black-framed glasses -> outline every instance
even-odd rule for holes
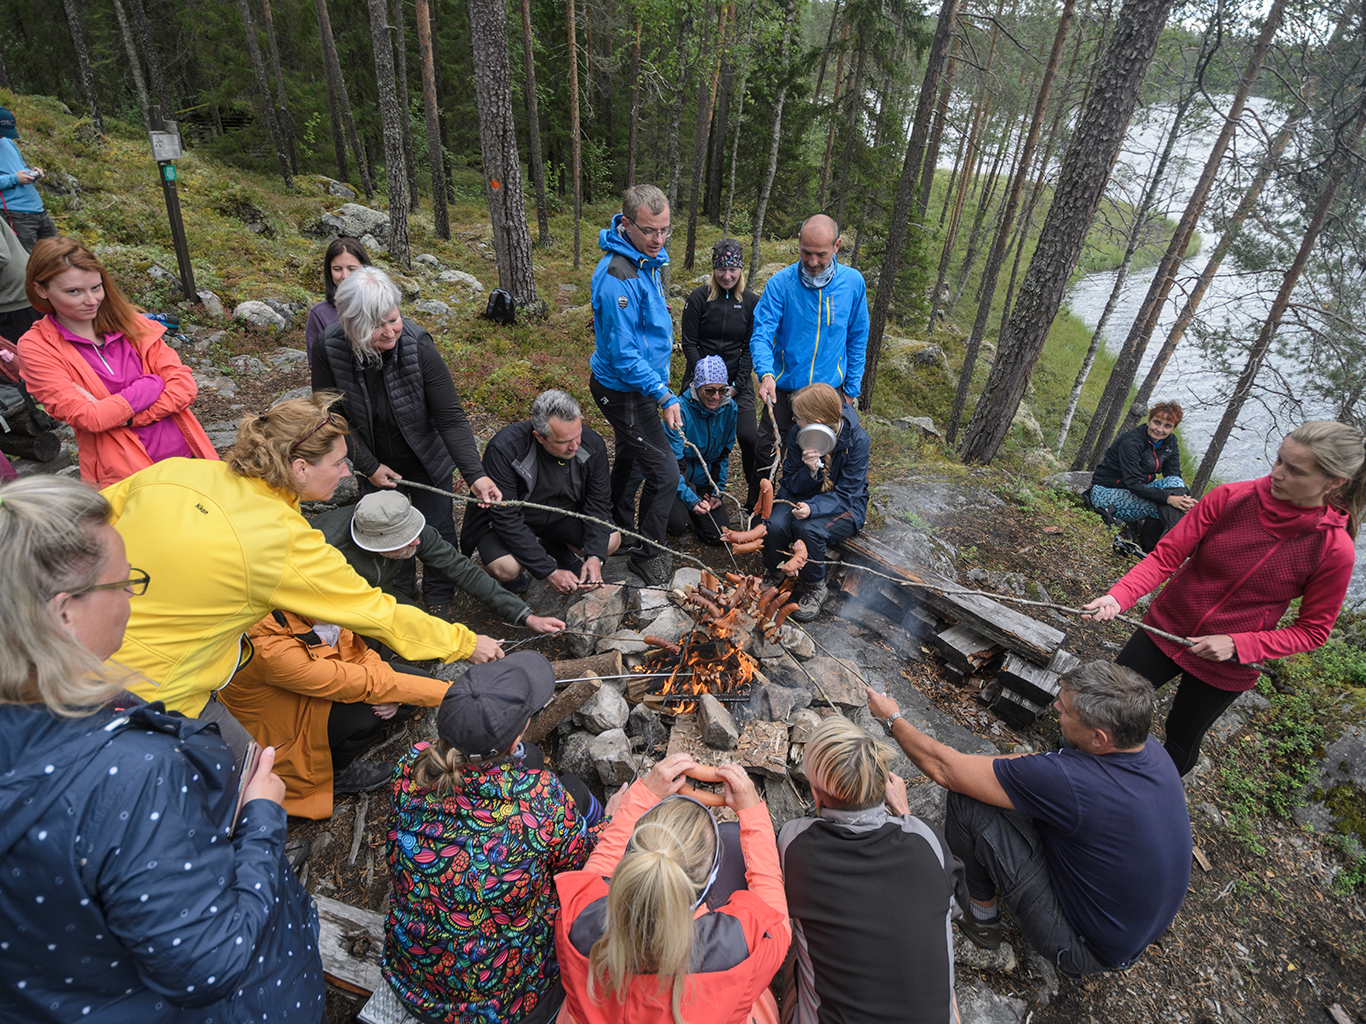
[[[328,412],[325,418],[317,424],[304,435],[293,443],[289,449],[289,456],[292,460],[298,449],[310,438],[320,430],[336,421],[334,414]]]
[[[150,583],[150,576],[146,571],[130,566],[131,578],[121,581],[94,585],[72,594],[73,597],[78,597],[91,592],[107,590],[127,590],[131,596],[142,596],[146,591]]]
[[[625,218],[628,219],[638,232],[642,234],[645,238],[652,240],[656,239],[667,242],[671,236],[673,229],[671,224],[661,229],[647,229],[643,227],[637,222],[630,218]]]
[[[711,397],[724,397],[729,393],[730,389],[728,385],[721,385],[717,386],[704,386],[698,389],[700,393],[704,394]]]

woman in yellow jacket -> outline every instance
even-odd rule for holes
[[[129,686],[136,694],[189,716],[217,719],[239,759],[248,736],[212,697],[251,655],[246,632],[276,607],[381,639],[406,659],[482,662],[503,656],[497,641],[405,606],[367,584],[299,513],[300,500],[327,500],[346,475],[346,421],[329,410],[339,396],[323,394],[279,402],[263,415],[243,417],[236,444],[222,462],[168,458],[104,490],[132,562],[157,583],[134,607],[125,637],[113,660],[142,674],[148,681]]]

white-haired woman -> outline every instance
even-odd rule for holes
[[[151,584],[147,574],[130,566],[108,501],[77,481],[36,476],[0,488],[0,874],[0,971],[5,979],[4,1018],[31,1021],[281,1021],[316,1022],[322,1014],[324,987],[312,902],[284,860],[286,820],[283,783],[272,772],[274,750],[267,747],[238,801],[239,782],[228,746],[206,722],[171,715],[122,691],[128,672],[105,661],[120,647],[131,604]]]
[[[353,270],[338,287],[334,298],[339,320],[322,335],[312,361],[313,390],[339,390],[344,396],[344,414],[352,429],[347,448],[357,474],[363,477],[362,491],[394,486],[401,479],[449,490],[457,467],[477,499],[499,501],[502,493],[484,471],[477,446],[450,374],[427,331],[399,314],[400,291],[386,273],[372,266]],[[451,499],[415,488],[408,491],[414,505],[451,545],[459,546]],[[424,582],[426,604],[433,614],[449,619],[454,586],[443,574],[434,574]],[[417,590],[414,575],[406,589]]]

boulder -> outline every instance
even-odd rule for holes
[[[387,252],[387,245],[374,235],[367,233],[358,238],[364,248],[369,252],[383,253]]]
[[[642,703],[632,708],[625,728],[628,736],[646,753],[667,742],[668,732],[658,713]]]
[[[1045,481],[1051,488],[1080,495],[1091,486],[1093,474],[1091,471],[1072,471],[1054,474]]]
[[[259,359],[251,355],[243,354],[232,357],[229,361],[229,365],[239,373],[257,374],[267,372],[267,366]]]
[[[268,357],[268,361],[278,368],[285,369],[294,366],[308,363],[308,358],[306,350],[286,347],[278,349]]]
[[[569,607],[564,616],[569,632],[570,647],[574,657],[586,657],[592,653],[598,636],[609,635],[620,628],[626,605],[625,590],[622,586],[609,584],[591,590],[581,600]]]
[[[700,696],[698,703],[698,721],[702,738],[708,746],[722,750],[733,750],[738,745],[740,732],[734,718],[721,702],[708,693]]]
[[[938,429],[930,417],[912,417],[906,416],[892,421],[892,425],[899,429],[919,432],[922,437],[929,440],[943,441],[943,434]]]
[[[432,254],[423,253],[418,255],[413,258],[413,262],[435,270],[441,270],[441,265],[438,259]]]
[[[751,696],[750,707],[758,718],[766,721],[786,723],[798,710],[809,708],[812,701],[812,694],[804,688],[768,685],[758,687]]]
[[[274,397],[272,403],[300,398],[310,398],[312,394],[312,389],[310,385],[301,385],[301,386],[287,390]]]
[[[634,614],[638,623],[643,626],[654,622],[670,605],[669,595],[665,592],[657,589],[644,589],[636,588],[630,590],[628,599],[631,610]]]
[[[616,631],[609,636],[599,639],[596,645],[596,652],[601,653],[613,651],[619,651],[624,654],[637,654],[646,652],[648,645],[643,642],[639,633],[629,629],[622,629]]]
[[[476,293],[484,292],[484,286],[476,277],[466,272],[455,270],[445,270],[438,274],[437,279],[439,283],[461,285]]]
[[[791,717],[791,725],[789,739],[792,744],[804,744],[809,740],[812,733],[822,720],[820,716],[808,706],[795,711]]]
[[[758,294],[762,294],[763,288],[769,278],[790,264],[775,262],[762,265],[755,274],[753,279],[748,282],[749,287]]]
[[[609,684],[604,684],[573,715],[575,724],[584,728],[596,735],[614,729],[622,729],[626,726],[629,715],[629,708],[620,690]]]
[[[214,371],[193,370],[193,376],[201,394],[208,392],[213,392],[225,398],[232,398],[236,396],[236,383],[231,379]]]
[[[1012,421],[1012,428],[1019,427],[1028,443],[1035,444],[1042,444],[1044,437],[1043,429],[1029,410],[1022,403],[1018,408]]]
[[[446,303],[442,301],[433,299],[426,299],[417,302],[414,308],[419,313],[437,316],[446,316],[450,314],[451,310],[450,306]]]
[[[615,787],[632,781],[635,777],[635,768],[628,738],[624,730],[618,728],[601,733],[589,742],[589,748],[597,774],[605,787]]]
[[[689,615],[677,607],[670,605],[661,612],[649,625],[648,634],[672,642],[677,642],[694,628],[694,621]]]
[[[238,304],[233,311],[233,317],[259,327],[280,331],[286,328],[287,320],[263,301],[249,300]]]
[[[322,217],[322,224],[330,233],[341,236],[350,236],[364,241],[364,236],[368,234],[381,241],[387,240],[389,229],[389,215],[385,212],[355,203],[345,203],[336,211],[325,213]]]
[[[158,265],[154,264],[148,269],[148,276],[157,281],[169,283],[179,283],[178,277]]]
[[[672,589],[682,589],[688,586],[698,586],[701,582],[701,570],[690,566],[679,569],[674,573],[671,585]]]
[[[573,774],[587,781],[592,779],[596,772],[595,764],[590,748],[595,736],[587,731],[571,732],[561,741],[556,762],[561,773]]]
[[[327,194],[336,197],[347,199],[354,199],[359,197],[359,193],[354,187],[347,183],[332,179],[328,179],[324,189]]]
[[[198,297],[205,307],[206,311],[213,317],[222,317],[226,316],[226,311],[217,295],[208,289],[201,289],[197,291]]]

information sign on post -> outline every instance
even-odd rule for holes
[[[177,189],[177,173],[173,161],[183,157],[183,148],[176,121],[162,120],[157,107],[150,107],[149,112],[152,129],[149,133],[153,157],[157,161],[184,294],[191,301],[198,301],[198,297],[181,213]]]

